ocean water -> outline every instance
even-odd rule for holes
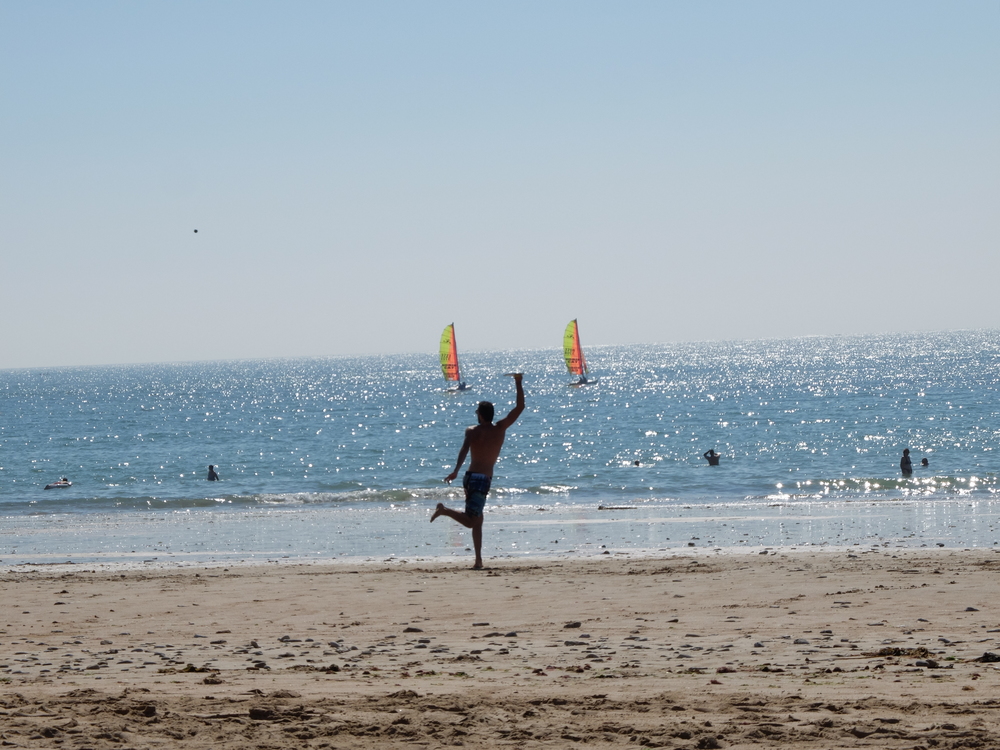
[[[192,563],[295,559],[468,557],[469,533],[445,517],[427,524],[436,502],[462,506],[461,487],[444,484],[479,399],[492,400],[500,417],[513,406],[514,388],[505,371],[524,370],[528,408],[508,435],[488,505],[483,554],[493,558],[559,554],[577,555],[686,549],[759,549],[801,545],[998,546],[1000,331],[965,332],[587,348],[594,383],[574,388],[557,350],[462,352],[468,391],[447,392],[433,353],[375,357],[220,362],[0,371],[0,565],[47,562]],[[903,448],[911,449],[916,472],[901,478],[898,463]],[[701,455],[711,447],[723,455],[720,466],[710,468]],[[42,489],[63,475],[74,483],[69,489]],[[208,463],[216,465],[223,481],[206,482]]]

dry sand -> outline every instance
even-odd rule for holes
[[[139,748],[631,747],[1000,748],[1000,664],[992,660],[1000,651],[1000,554],[987,550],[853,551],[718,555],[703,552],[652,559],[609,555],[592,560],[503,563],[481,573],[447,563],[387,563],[357,567],[315,565],[113,572],[67,567],[6,570],[0,576],[0,743],[10,747]]]

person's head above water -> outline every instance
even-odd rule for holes
[[[485,401],[480,401],[477,407],[476,413],[479,418],[489,424],[492,423],[494,416],[494,406],[491,402]]]

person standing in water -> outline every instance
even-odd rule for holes
[[[911,477],[913,472],[912,462],[909,453],[910,453],[909,449],[904,449],[900,462],[900,469],[903,477]]]
[[[442,503],[438,503],[430,522],[442,515],[446,515],[467,528],[471,528],[475,554],[474,569],[482,569],[482,535],[483,513],[487,496],[490,489],[494,466],[499,456],[508,428],[513,425],[525,408],[525,399],[522,384],[523,373],[513,373],[516,389],[516,405],[504,418],[493,424],[494,407],[491,402],[483,401],[478,404],[476,411],[478,424],[466,429],[463,443],[459,452],[454,471],[443,480],[450,483],[457,478],[459,470],[471,451],[471,461],[463,479],[463,486],[466,498],[464,512],[448,508]]]
[[[710,466],[718,466],[721,456],[715,452],[713,448],[704,453],[703,456],[708,462]]]
[[[208,465],[208,472],[207,481],[216,481],[221,480],[215,469],[214,465]]]

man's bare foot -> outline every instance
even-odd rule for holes
[[[438,503],[435,511],[429,521],[432,522],[438,517],[443,514],[444,507],[443,503]]]
[[[484,567],[481,561],[475,564],[472,568],[474,570],[482,570]]]

